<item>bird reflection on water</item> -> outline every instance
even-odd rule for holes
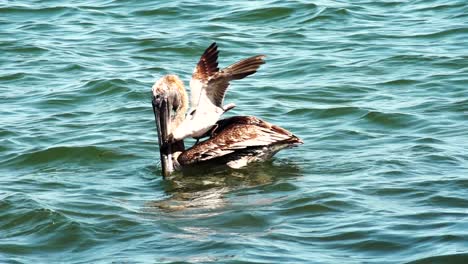
[[[287,175],[288,178],[295,177],[302,177],[302,171],[300,166],[287,160],[272,160],[267,162],[252,164],[245,169],[227,169],[223,171],[217,171],[215,170],[201,174],[197,171],[190,175],[178,173],[165,181],[165,191],[169,197],[159,201],[154,201],[145,205],[147,211],[157,213],[163,212],[167,213],[190,210],[199,210],[197,215],[200,217],[217,214],[216,209],[224,208],[227,206],[234,206],[240,201],[231,201],[225,197],[227,194],[238,191],[248,193],[249,188],[272,184],[285,179],[280,175]],[[273,200],[262,199],[261,203],[267,203],[274,202]],[[256,200],[247,202],[257,204]],[[245,205],[244,200],[241,204]]]

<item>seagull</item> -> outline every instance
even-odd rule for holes
[[[197,139],[197,143],[200,138],[206,135],[206,132],[213,128],[217,121],[220,119],[221,115],[235,107],[235,104],[230,104],[224,105],[223,103],[226,92],[232,80],[239,80],[255,73],[264,62],[265,55],[259,55],[241,60],[221,70],[218,67],[218,55],[219,53],[217,44],[214,41],[205,51],[194,69],[190,83],[191,96],[190,101],[191,109],[182,121],[179,119],[176,129],[172,130],[168,138],[169,141],[174,142],[189,137]],[[182,93],[177,96],[187,96]],[[158,82],[154,86],[161,85]],[[176,81],[179,82],[178,76]]]

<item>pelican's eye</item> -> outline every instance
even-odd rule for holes
[[[161,96],[158,94],[154,95],[153,93],[153,97],[152,102],[153,106],[160,107],[161,105]]]

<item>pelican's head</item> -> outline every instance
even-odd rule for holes
[[[153,100],[155,100],[155,103],[160,104],[163,99],[167,99],[171,106],[170,109],[176,112],[182,110],[179,108],[187,107],[188,101],[183,82],[175,75],[166,75],[161,78],[155,82],[152,88]]]
[[[158,140],[161,157],[161,163],[163,172],[163,176],[167,176],[171,174],[173,170],[172,157],[173,151],[171,148],[178,142],[170,142],[169,137],[176,127],[182,122],[188,107],[188,100],[183,83],[176,75],[166,75],[156,81],[152,88],[152,101],[158,135]]]

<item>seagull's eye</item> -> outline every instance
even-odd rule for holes
[[[189,114],[190,119],[193,120],[195,112],[196,112],[196,109],[192,110]]]

